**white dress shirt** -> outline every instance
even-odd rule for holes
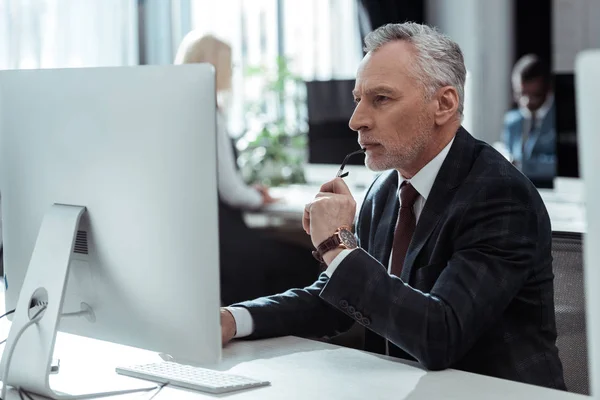
[[[409,180],[405,179],[399,172],[399,182],[409,181],[419,194],[413,206],[414,211],[417,223],[439,171],[449,151],[454,140],[453,138],[444,149]],[[238,338],[250,335],[253,331],[253,320],[251,314],[247,309],[239,307],[229,307],[228,309],[232,314],[236,323],[237,330],[235,338]],[[332,276],[346,256],[356,249],[345,249],[340,252],[330,264],[325,272],[328,277]],[[388,272],[390,271],[391,265],[391,254],[388,263]]]
[[[262,195],[255,189],[249,186],[245,183],[236,167],[236,162],[232,148],[230,137],[227,132],[226,121],[225,117],[219,112],[217,112],[217,127],[218,191],[223,202],[234,208],[249,209],[254,209],[259,208],[262,204]]]

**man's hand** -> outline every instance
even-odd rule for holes
[[[356,203],[348,187],[340,177],[321,185],[320,191],[312,202],[305,206],[303,220],[303,227],[306,233],[311,235],[311,240],[315,248],[334,233],[337,229],[343,226],[351,227],[354,221],[356,210]]]
[[[237,329],[236,323],[234,318],[232,314],[227,310],[225,308],[221,308],[220,313],[220,318],[222,333],[222,345],[224,346],[233,339],[236,333]]]
[[[268,205],[279,201],[281,199],[275,198],[274,198],[270,195],[268,187],[260,184],[257,184],[253,186],[261,195],[262,197],[262,204],[264,205]]]

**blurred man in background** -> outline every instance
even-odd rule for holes
[[[553,96],[550,70],[547,64],[534,55],[528,54],[519,59],[513,68],[512,81],[514,99],[519,108],[510,111],[505,115],[504,125],[503,140],[511,156],[514,165],[539,186],[551,186],[553,178],[556,174],[556,140],[554,96]]]

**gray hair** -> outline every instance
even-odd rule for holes
[[[458,44],[432,27],[411,22],[403,23],[387,24],[369,33],[365,38],[364,52],[373,52],[389,42],[398,41],[405,41],[411,43],[416,50],[415,61],[413,71],[414,76],[423,84],[426,96],[431,96],[440,88],[446,86],[452,86],[457,90],[459,99],[458,114],[462,116],[464,107],[464,88],[466,77],[466,69],[462,52]]]

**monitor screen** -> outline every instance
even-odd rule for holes
[[[579,173],[577,139],[577,128],[574,77],[574,73],[566,73],[564,74],[556,74],[555,79],[556,128],[557,132],[557,175],[561,177],[580,177]]]
[[[308,114],[308,158],[310,164],[341,164],[347,154],[360,149],[357,139],[357,133],[351,130],[348,125],[354,109],[354,102],[352,94],[354,87],[355,80],[331,80],[327,81],[306,81]],[[349,165],[364,165],[364,154],[350,158]]]

